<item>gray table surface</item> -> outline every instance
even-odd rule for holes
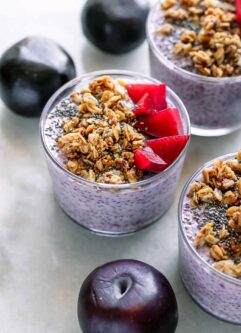
[[[177,203],[182,187],[187,179],[198,166],[212,158],[241,148],[241,132],[224,137],[214,139],[193,137],[174,204],[165,216],[155,225],[130,237],[114,239],[95,236],[75,224],[63,213],[54,200],[50,178],[48,174],[38,132],[38,119],[26,119],[11,113],[0,101],[0,277],[0,333],[80,333],[76,313],[76,306],[79,288],[87,274],[98,265],[120,258],[133,258],[145,261],[162,271],[172,283],[178,300],[180,317],[177,333],[239,333],[241,328],[221,322],[202,311],[190,298],[184,289],[178,274],[177,223]],[[13,43],[27,35],[39,34],[48,36],[56,40],[69,50],[77,65],[79,74],[95,70],[110,68],[128,69],[148,73],[148,56],[146,44],[130,54],[118,57],[109,56],[100,52],[88,44],[80,32],[79,23],[79,14],[82,0],[56,1],[0,0],[0,53]]]

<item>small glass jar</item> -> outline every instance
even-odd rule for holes
[[[121,79],[126,82],[131,83],[137,82],[142,83],[158,83],[158,81],[140,74],[124,71],[115,71],[111,70],[92,73],[84,75],[71,81],[58,90],[48,102],[42,113],[40,125],[42,143],[46,154],[48,167],[52,179],[54,192],[58,202],[67,215],[82,226],[96,233],[115,236],[133,233],[148,226],[160,218],[167,210],[173,202],[176,191],[176,186],[179,180],[187,149],[187,145],[176,160],[167,169],[160,173],[133,184],[106,184],[89,181],[69,172],[59,160],[54,156],[45,134],[45,124],[49,114],[60,101],[71,94],[75,90],[80,90],[89,85],[87,84],[100,76],[105,75],[109,75],[114,79]],[[179,109],[184,129],[184,135],[190,135],[190,124],[188,114],[184,105],[174,92],[167,88],[167,101],[170,106]]]
[[[160,10],[160,1],[151,9],[147,22],[147,37],[149,46],[150,68],[152,77],[166,83],[169,87],[175,91],[182,100],[188,110],[190,118],[192,130],[192,134],[202,136],[215,136],[224,135],[233,132],[241,127],[241,76],[237,76],[221,78],[208,77],[185,70],[179,67],[165,57],[155,41],[156,19],[157,15]]]
[[[233,324],[241,325],[241,280],[227,275],[212,267],[196,250],[193,245],[193,240],[190,233],[188,234],[186,224],[190,224],[189,219],[187,220],[189,209],[186,205],[187,195],[189,187],[195,180],[200,180],[201,176],[201,172],[203,168],[207,168],[212,166],[215,160],[222,160],[224,161],[234,159],[238,153],[222,156],[205,164],[195,172],[193,176],[189,179],[184,188],[181,195],[179,205],[179,269],[182,280],[187,291],[196,303],[213,316]]]

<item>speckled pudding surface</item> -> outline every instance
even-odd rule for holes
[[[96,77],[106,74],[110,75],[114,79],[120,79],[129,83],[137,82],[142,83],[151,83],[156,81],[141,75],[129,72],[119,72],[111,71],[109,72],[98,72],[90,74],[70,82],[54,95],[47,105],[42,115],[41,124],[42,141],[46,152],[49,171],[52,179],[54,191],[57,200],[67,215],[84,227],[97,233],[112,235],[119,235],[132,233],[143,228],[157,220],[163,215],[173,202],[176,190],[176,184],[179,180],[186,152],[186,147],[174,163],[164,171],[153,176],[133,184],[102,184],[84,179],[73,174],[66,170],[63,164],[64,160],[63,155],[56,148],[56,139],[61,128],[61,114],[67,102],[70,112],[75,107],[69,103],[68,97],[73,90],[79,90],[84,87]],[[168,89],[167,94],[168,105],[179,109],[183,124],[185,134],[189,134],[189,122],[187,113],[183,104],[175,94]]]
[[[241,124],[241,115],[240,111],[241,103],[241,76],[224,77],[220,78],[216,77],[207,77],[197,72],[190,57],[184,57],[174,54],[173,49],[175,44],[179,42],[180,35],[183,28],[192,29],[192,23],[183,21],[181,25],[175,25],[175,29],[170,36],[164,36],[155,32],[165,23],[164,12],[161,8],[162,1],[159,1],[150,12],[147,24],[147,33],[148,37],[151,75],[159,80],[164,82],[180,96],[186,106],[190,116],[193,134],[205,136],[214,136],[226,134],[240,128]]]
[[[197,181],[203,183],[203,178],[202,171],[204,167],[209,168],[212,166],[215,159],[198,170],[190,179],[187,183],[182,193],[179,204],[179,269],[182,280],[190,296],[205,310],[211,314],[223,320],[236,324],[241,325],[241,281],[239,273],[235,277],[225,274],[225,270],[219,271],[213,267],[217,264],[226,262],[224,261],[217,261],[210,254],[210,246],[203,246],[197,247],[197,236],[202,228],[208,223],[212,221],[216,221],[214,230],[217,230],[228,223],[227,212],[227,206],[223,207],[216,203],[205,203],[199,207],[194,207],[191,199],[188,195],[191,184]],[[229,154],[217,159],[223,159],[223,161],[234,160],[237,154]],[[239,267],[239,260],[238,258],[233,262],[236,262],[235,267]],[[234,261],[226,260],[229,265]],[[233,274],[228,271],[229,274]]]

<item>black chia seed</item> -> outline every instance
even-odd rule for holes
[[[214,231],[219,231],[223,225],[227,224],[228,223],[228,219],[226,215],[227,208],[226,206],[222,206],[217,203],[213,203],[215,204],[207,205],[204,209],[204,213],[203,211],[204,216],[204,220],[205,218],[206,220],[205,224],[210,221],[212,221],[214,224],[214,228],[213,226]]]
[[[218,237],[223,225],[224,225],[229,234],[227,238],[219,240],[219,244],[223,246],[227,252],[229,259],[233,259],[237,263],[241,262],[240,253],[241,235],[233,229],[228,226],[229,218],[227,217],[227,213],[228,205],[221,205],[217,203],[213,203],[211,204],[205,204],[199,207],[190,207],[190,205],[184,207],[184,209],[191,209],[193,221],[197,224],[199,230],[203,228],[206,224],[211,222],[214,224],[213,229],[216,233],[217,237]]]
[[[67,97],[59,102],[53,109],[48,116],[48,119],[51,124],[51,126],[46,126],[44,130],[45,137],[46,136],[52,138],[53,142],[51,149],[53,151],[57,152],[60,150],[55,142],[58,138],[60,136],[64,134],[64,132],[62,126],[63,122],[63,118],[66,118],[70,120],[72,118],[77,114],[78,110],[77,106],[71,101],[70,97]]]

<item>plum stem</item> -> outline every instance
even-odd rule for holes
[[[123,297],[130,289],[132,286],[133,282],[131,278],[127,276],[120,276],[115,279],[114,286],[116,297],[119,299]]]

